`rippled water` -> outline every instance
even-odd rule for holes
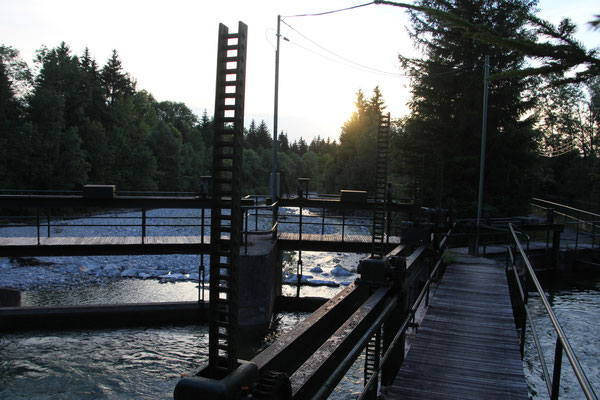
[[[600,278],[598,276],[588,279],[569,279],[564,277],[557,279],[547,279],[542,282],[552,307],[596,393],[600,393]],[[556,335],[546,314],[539,296],[533,296],[530,292],[531,297],[529,301],[530,310],[533,316],[548,367],[551,375],[553,370]],[[547,399],[548,395],[536,349],[529,329],[527,337],[524,365],[532,397],[536,399]],[[583,394],[566,357],[563,354],[560,399],[578,399],[583,398]]]
[[[0,340],[0,399],[171,399],[173,391],[182,373],[188,373],[194,370],[207,359],[208,330],[205,326],[170,327],[106,330],[84,330],[60,332],[52,331],[30,332],[4,335]],[[257,341],[246,345],[241,358],[249,359],[280,336],[291,329],[306,317],[309,313],[287,313],[280,316],[273,330]],[[347,375],[337,387],[331,398],[336,399],[345,399],[361,390],[364,358],[361,356]]]
[[[4,335],[0,341],[0,398],[7,399],[30,398],[43,399],[115,399],[131,398],[162,399],[172,397],[174,386],[182,373],[188,372],[206,359],[206,343],[208,333],[206,327],[166,327],[164,328],[25,333]]]

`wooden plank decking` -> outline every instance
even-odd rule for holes
[[[301,241],[298,232],[280,232],[278,236],[280,249],[285,250],[325,251],[353,252],[356,253],[366,253],[371,251],[372,240],[372,236],[368,235],[338,234],[317,234],[303,233]],[[385,246],[388,251],[400,244],[400,237],[396,236],[390,236],[389,241],[389,245]]]
[[[392,399],[528,399],[528,392],[520,356],[519,343],[513,317],[509,293],[503,266],[484,259],[461,257],[462,262],[449,266],[424,318],[404,363],[386,397]]]
[[[75,255],[116,255],[139,254],[196,254],[209,252],[210,236],[149,236],[145,236],[143,244],[141,236],[115,237],[56,237],[41,237],[38,243],[37,237],[0,237],[0,256],[8,257],[19,256],[52,256]],[[362,235],[351,235],[331,234],[324,235],[303,233],[301,242],[297,233],[280,232],[278,236],[280,249],[285,250],[326,251],[355,252],[370,252],[372,236]],[[389,247],[393,248],[400,243],[400,237],[390,237]],[[249,242],[253,242],[251,234]]]
[[[141,254],[196,254],[209,251],[210,236],[160,236],[145,236],[143,244],[141,236],[117,237],[60,237],[41,237],[39,243],[37,237],[0,237],[0,256],[37,256],[90,255],[118,255]]]

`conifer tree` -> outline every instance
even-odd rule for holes
[[[523,54],[476,40],[464,33],[462,26],[438,19],[433,14],[414,11],[411,13],[412,27],[411,35],[424,58],[410,59],[400,56],[401,63],[413,75],[412,86],[411,114],[404,125],[401,140],[397,141],[406,159],[425,155],[428,166],[444,162],[444,186],[448,198],[455,200],[459,209],[472,215],[477,199],[481,138],[484,61],[486,55],[490,56],[490,69],[493,73],[521,68],[524,63]],[[529,83],[524,77],[490,82],[487,128],[487,146],[484,202],[495,214],[518,211],[518,205],[524,204],[531,188],[527,173],[533,162],[534,134],[531,119],[522,118],[534,103],[524,99],[523,94]],[[420,0],[417,5],[452,15],[458,19],[483,26],[515,39],[528,39],[531,33],[526,29],[526,16],[536,4],[535,0]],[[435,187],[435,167],[425,178],[425,187]]]

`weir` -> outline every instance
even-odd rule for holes
[[[423,177],[416,177],[418,190],[412,203],[393,203],[387,187],[387,155],[390,115],[380,116],[375,174],[377,190],[374,197],[366,201],[355,194],[335,200],[315,198],[276,199],[266,210],[275,217],[270,230],[248,230],[249,210],[254,208],[257,220],[259,207],[243,202],[240,189],[247,26],[240,22],[236,35],[220,25],[215,110],[215,129],[211,193],[174,198],[121,196],[111,188],[107,197],[103,188],[89,188],[83,195],[61,196],[0,196],[0,207],[16,206],[43,209],[63,207],[100,208],[124,207],[141,209],[140,236],[124,238],[50,237],[51,223],[47,218],[47,237],[43,236],[44,218],[37,212],[35,237],[0,239],[0,255],[163,254],[210,254],[210,300],[188,303],[101,306],[45,309],[0,308],[0,326],[31,329],[50,323],[70,321],[78,328],[87,322],[126,323],[166,322],[209,323],[209,362],[181,379],[175,387],[174,399],[326,399],[361,353],[365,352],[364,387],[359,399],[391,398],[528,398],[517,333],[525,334],[525,324],[515,326],[506,276],[507,272],[521,295],[520,305],[527,315],[526,284],[536,279],[520,241],[530,242],[527,232],[540,231],[554,235],[549,253],[557,263],[563,227],[549,220],[542,224],[496,220],[485,227],[491,241],[482,240],[483,246],[497,245],[496,234],[507,236],[503,251],[509,255],[505,268],[496,262],[466,257],[456,260],[447,251],[451,240],[469,241],[469,233],[461,238],[450,210],[422,208]],[[281,294],[281,251],[286,250],[347,251],[371,254],[358,265],[359,278],[330,299],[297,300],[299,306],[320,307],[311,315],[250,360],[240,360],[238,344],[245,328],[268,327]],[[147,209],[159,207],[191,208],[203,210],[197,236],[159,238],[149,235]],[[559,334],[555,354],[557,361],[565,351],[587,398],[597,399],[559,324],[555,325]],[[345,235],[346,209],[369,214],[370,235]],[[302,233],[303,211],[307,209],[322,209],[322,233],[309,235]],[[297,233],[279,231],[279,207],[298,207]],[[550,396],[556,398],[560,384],[561,362],[557,362],[552,378],[544,365]],[[325,234],[326,210],[341,218],[341,234]],[[416,329],[416,338],[407,354],[407,329]],[[411,215],[394,226],[394,213]],[[415,316],[423,307],[429,308],[422,323]],[[516,271],[523,263],[527,268],[526,273]],[[210,221],[203,219],[210,208]],[[210,225],[209,236],[203,230]]]

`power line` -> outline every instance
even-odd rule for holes
[[[376,68],[373,68],[351,60],[328,49],[321,45],[293,27],[288,23],[282,20],[283,23],[307,41],[324,51],[339,59],[334,59],[293,41],[286,37],[284,37],[285,40],[311,53],[336,63],[365,72],[383,76],[396,77],[400,78],[405,77],[416,77],[426,75],[421,73],[409,74],[404,74],[381,70]],[[478,64],[472,64],[460,68],[433,74],[427,74],[431,77],[441,77],[454,74],[458,74]]]
[[[321,16],[335,13],[354,9],[367,6],[370,5],[375,4],[375,2],[370,2],[363,4],[349,7],[341,9],[333,10],[324,12],[307,14],[302,14],[287,16],[282,17],[282,19],[288,18],[301,17]]]
[[[316,42],[297,30],[285,21],[281,21],[286,25],[295,32],[308,41],[323,50],[329,53],[338,58],[354,65],[362,69],[369,70],[375,73],[388,76],[395,76],[402,77],[406,75],[385,71],[370,67],[364,65],[353,61],[345,57],[341,56],[326,48]],[[351,65],[344,64],[340,62],[338,63],[352,67]],[[301,46],[303,48],[307,50],[313,52],[306,48]],[[320,53],[312,52],[318,55]],[[331,60],[337,62],[339,61]]]
[[[389,72],[378,72],[368,67],[360,67],[359,64],[353,64],[345,63],[339,60],[332,58],[320,53],[314,51],[308,48],[288,39],[287,41],[292,44],[300,48],[313,54],[321,57],[327,60],[352,68],[356,69],[361,71],[384,76],[395,77],[407,77],[407,75],[397,74]]]

